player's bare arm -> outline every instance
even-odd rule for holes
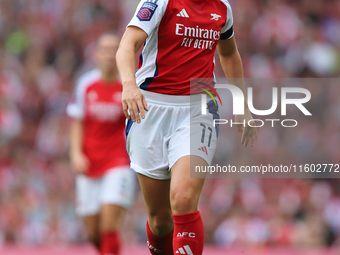
[[[136,27],[131,26],[127,28],[123,36],[116,56],[117,64],[120,75],[122,82],[123,87],[122,98],[122,104],[124,113],[127,119],[131,118],[133,122],[137,121],[138,124],[141,121],[140,116],[143,120],[145,117],[145,111],[148,111],[147,104],[145,99],[143,95],[140,91],[136,84],[135,72],[136,68],[135,61],[135,55],[147,38],[148,35],[141,29]],[[130,113],[130,117],[128,113],[128,109]]]
[[[69,141],[70,139],[70,152],[69,154],[72,166],[76,173],[80,174],[84,174],[87,172],[89,165],[89,160],[84,154],[82,150],[83,138],[83,122],[81,119],[77,119],[73,118],[71,124]]]
[[[243,70],[242,61],[236,45],[235,38],[233,37],[227,40],[220,40],[217,46],[218,51],[221,64],[224,72],[230,83],[240,88],[245,95],[245,86],[243,78],[244,77]],[[250,142],[252,148],[255,141],[257,141],[257,132],[256,128],[247,125],[244,129],[242,123],[237,126],[239,132],[243,132],[241,142],[246,148]],[[251,114],[248,108],[247,102],[245,101],[245,115],[235,115],[235,122],[243,122],[248,123],[248,121],[253,119]]]

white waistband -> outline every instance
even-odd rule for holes
[[[148,102],[152,101],[158,104],[169,105],[183,105],[188,106],[192,104],[196,104],[201,103],[202,95],[204,94],[184,95],[172,95],[157,93],[151,92],[141,89],[141,91],[145,97],[146,101]]]

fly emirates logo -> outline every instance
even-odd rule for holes
[[[192,47],[196,49],[208,49],[212,50],[215,43],[215,42],[219,40],[221,32],[211,29],[210,30],[201,28],[199,26],[193,27],[186,27],[185,25],[176,23],[176,29],[175,34],[180,36],[184,36],[183,40],[181,44],[182,47]]]

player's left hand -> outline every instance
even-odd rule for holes
[[[238,122],[245,123],[245,125],[241,124],[237,124],[237,127],[239,132],[243,132],[241,140],[242,146],[243,144],[246,148],[247,147],[249,143],[249,141],[252,148],[254,143],[256,140],[257,142],[257,131],[256,127],[250,127],[253,126],[255,126],[255,122],[251,120],[253,120],[253,118],[249,110],[247,108],[244,115],[236,115],[235,118],[235,122]],[[252,126],[249,126],[248,123],[251,125]]]

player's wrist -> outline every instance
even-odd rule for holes
[[[123,88],[126,88],[137,87],[137,85],[135,79],[129,79],[125,80],[122,82]]]

